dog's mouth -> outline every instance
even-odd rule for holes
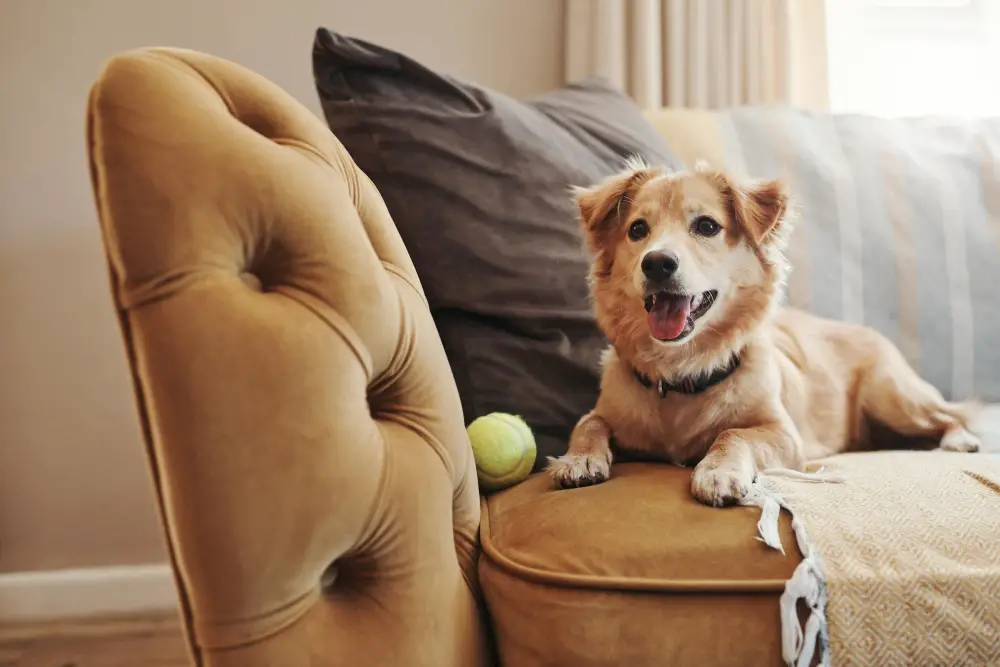
[[[648,314],[648,324],[652,336],[658,340],[669,342],[678,341],[686,337],[693,331],[695,321],[704,315],[713,305],[718,295],[717,290],[711,290],[692,295],[663,292],[648,294],[645,298],[644,306]]]

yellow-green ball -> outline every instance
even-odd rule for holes
[[[478,418],[469,425],[468,432],[475,460],[480,488],[489,491],[496,491],[520,482],[529,475],[534,464],[537,452],[535,440],[529,426],[519,416],[503,413],[492,413]]]

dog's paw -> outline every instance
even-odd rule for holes
[[[961,427],[948,430],[940,442],[939,449],[943,451],[970,453],[979,452],[981,445],[981,441],[977,436],[966,429]]]
[[[566,455],[556,458],[550,456],[547,471],[553,481],[554,487],[564,489],[595,485],[607,480],[610,474],[610,455],[596,454],[586,454],[584,455]]]
[[[691,480],[691,491],[694,498],[707,505],[715,507],[721,507],[736,504],[748,494],[754,481],[754,473],[752,469],[746,469],[731,465],[724,462],[720,465],[705,460],[695,467]]]

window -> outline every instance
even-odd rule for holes
[[[827,0],[831,108],[836,111],[867,113],[888,116],[906,116],[936,114],[966,116],[1000,116],[1000,0]]]

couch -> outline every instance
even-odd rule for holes
[[[232,63],[191,51],[149,48],[113,58],[93,87],[87,118],[92,179],[118,312],[193,663],[202,667],[339,665],[429,667],[580,665],[781,665],[778,600],[801,557],[762,548],[755,539],[757,512],[705,508],[688,497],[689,470],[642,462],[619,464],[611,480],[595,487],[555,493],[544,474],[488,498],[480,495],[455,382],[419,277],[377,188],[323,123],[272,83]],[[782,514],[778,528],[784,543],[794,544],[789,518]]]

